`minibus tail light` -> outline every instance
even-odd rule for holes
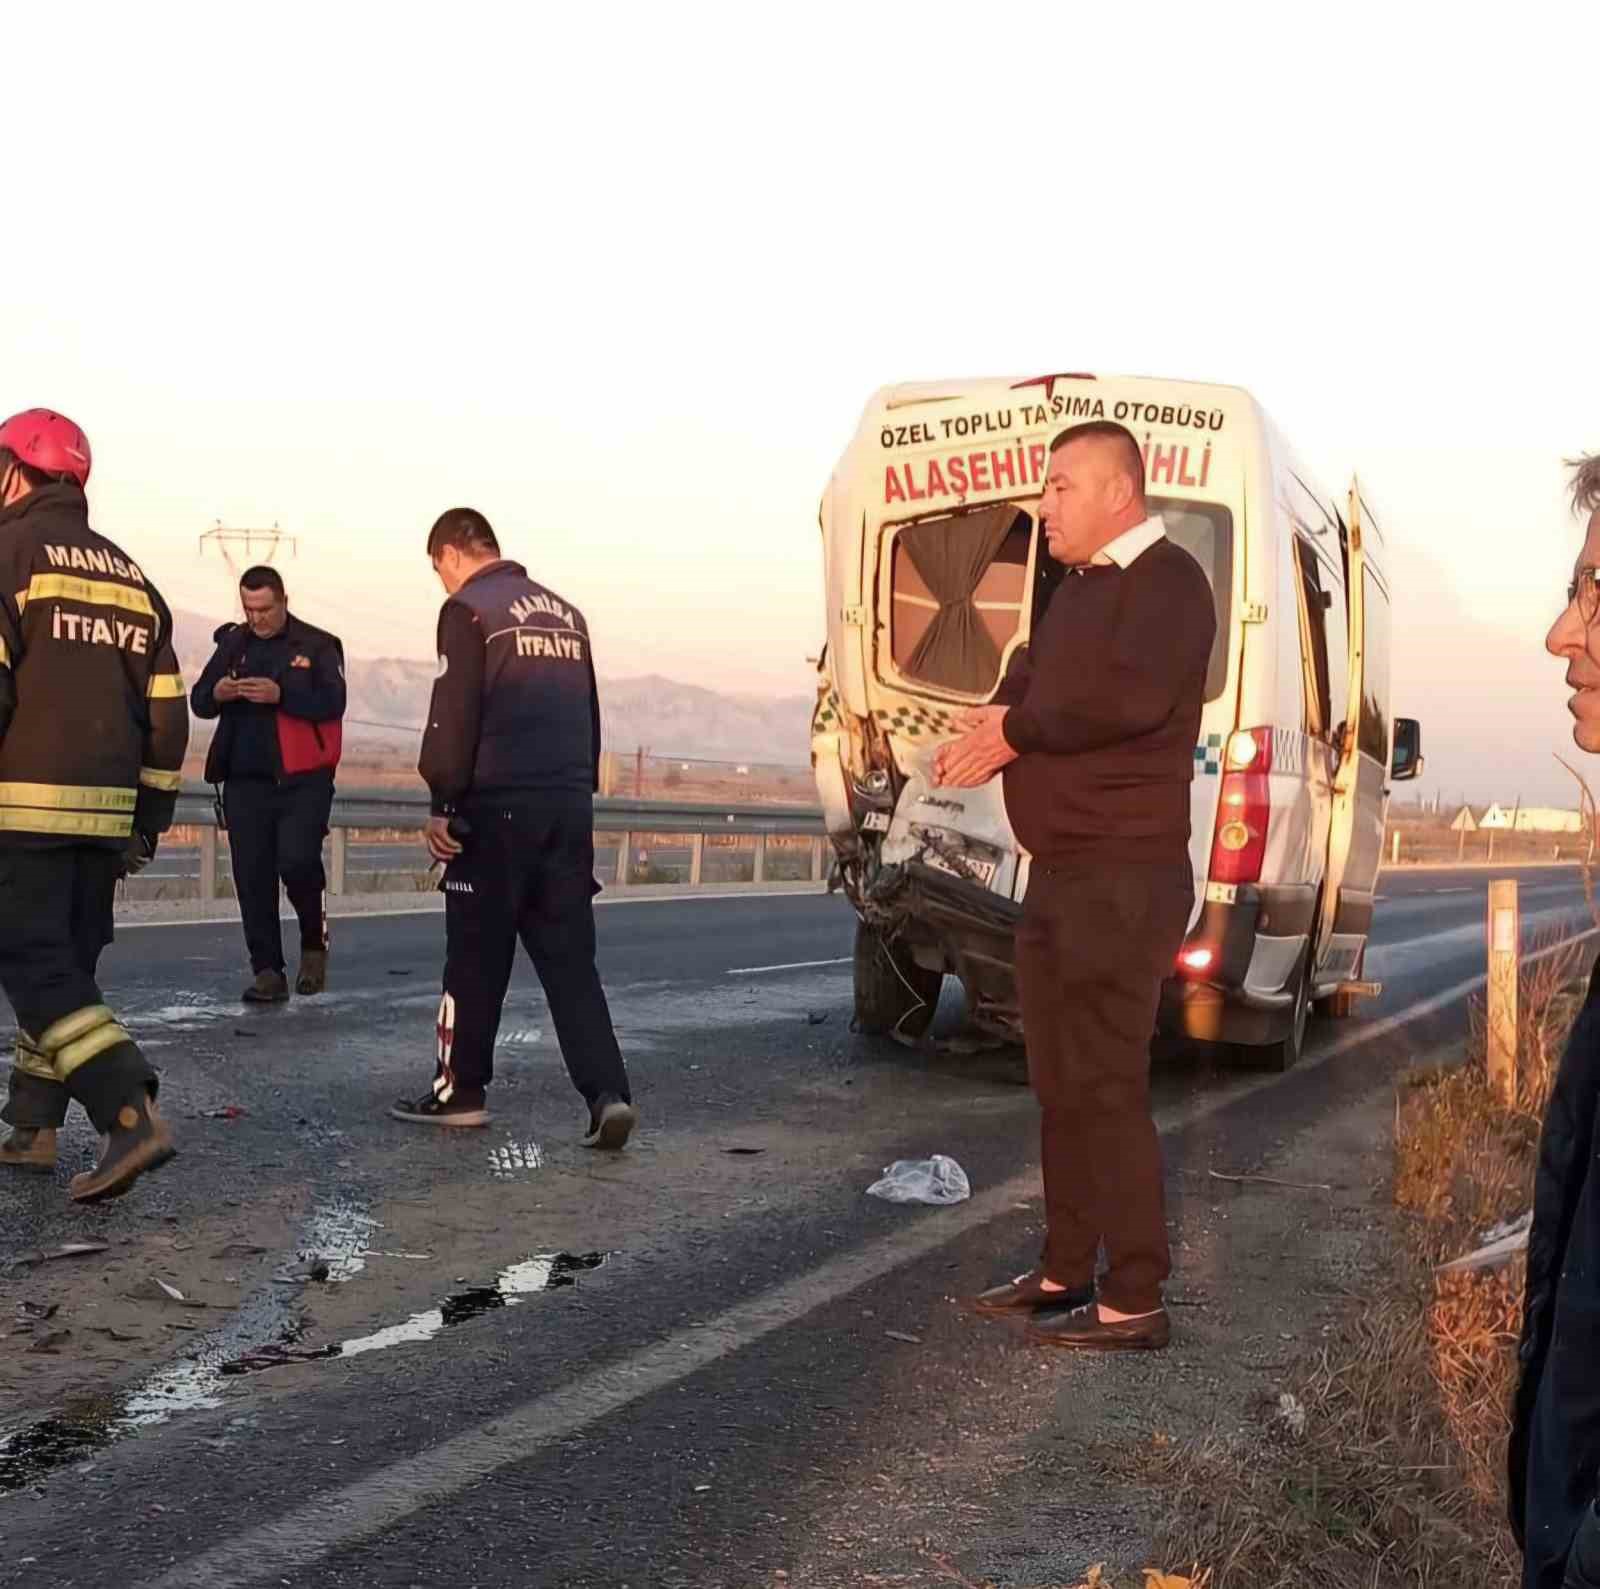
[[[1272,761],[1272,729],[1260,728],[1233,733],[1227,744],[1209,873],[1209,882],[1230,885],[1258,882],[1263,869],[1270,816],[1270,777]]]

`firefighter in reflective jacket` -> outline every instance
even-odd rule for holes
[[[454,509],[436,521],[428,541],[429,556],[448,597],[438,624],[439,667],[419,764],[432,798],[427,846],[444,866],[447,946],[433,1085],[417,1098],[401,1100],[391,1112],[401,1120],[446,1126],[485,1126],[493,1050],[519,936],[544,987],[564,1061],[589,1110],[586,1146],[614,1149],[624,1146],[636,1121],[627,1075],[595,964],[593,806],[600,752],[598,700],[587,627],[581,615],[504,558],[488,521],[473,509]]]
[[[98,1163],[70,1180],[70,1197],[84,1203],[114,1197],[174,1155],[171,1133],[156,1108],[156,1074],[104,1001],[95,979],[98,956],[111,939],[117,880],[146,866],[173,817],[188,734],[188,713],[174,652],[170,611],[135,563],[89,526],[84,486],[90,471],[89,443],[74,423],[46,410],[29,410],[0,424],[0,984],[16,1012],[17,1049],[2,1117],[14,1129],[0,1147],[0,1165],[49,1173],[56,1167],[56,1138],[72,1099],[83,1106],[103,1140]]]

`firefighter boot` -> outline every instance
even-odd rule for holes
[[[56,1077],[52,1061],[24,1030],[18,1029],[6,1105],[0,1116],[14,1127],[10,1135],[0,1146],[0,1165],[48,1175],[54,1171],[57,1155],[57,1130],[65,1118],[67,1101],[65,1089]]]
[[[122,1196],[140,1175],[154,1170],[175,1156],[176,1151],[170,1130],[158,1112],[153,1096],[143,1090],[136,1098],[120,1106],[108,1136],[103,1139],[102,1156],[93,1170],[74,1176],[69,1185],[69,1194],[74,1202],[91,1203]]]
[[[54,1173],[57,1157],[57,1131],[52,1128],[16,1127],[4,1142],[0,1142],[0,1165],[43,1174]]]

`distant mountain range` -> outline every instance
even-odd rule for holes
[[[621,752],[640,748],[676,756],[805,766],[809,757],[809,724],[813,701],[805,695],[773,698],[721,692],[653,675],[600,680],[603,734],[609,748]],[[423,725],[435,675],[432,663],[393,658],[366,659],[347,657],[347,742],[380,741],[397,746],[414,744],[407,734]],[[192,683],[213,653],[217,621],[186,611],[174,611],[175,642],[184,676]]]

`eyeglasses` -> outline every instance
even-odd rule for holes
[[[1588,567],[1579,570],[1567,589],[1567,602],[1569,607],[1576,605],[1581,619],[1586,626],[1593,625],[1600,616],[1600,568]]]

